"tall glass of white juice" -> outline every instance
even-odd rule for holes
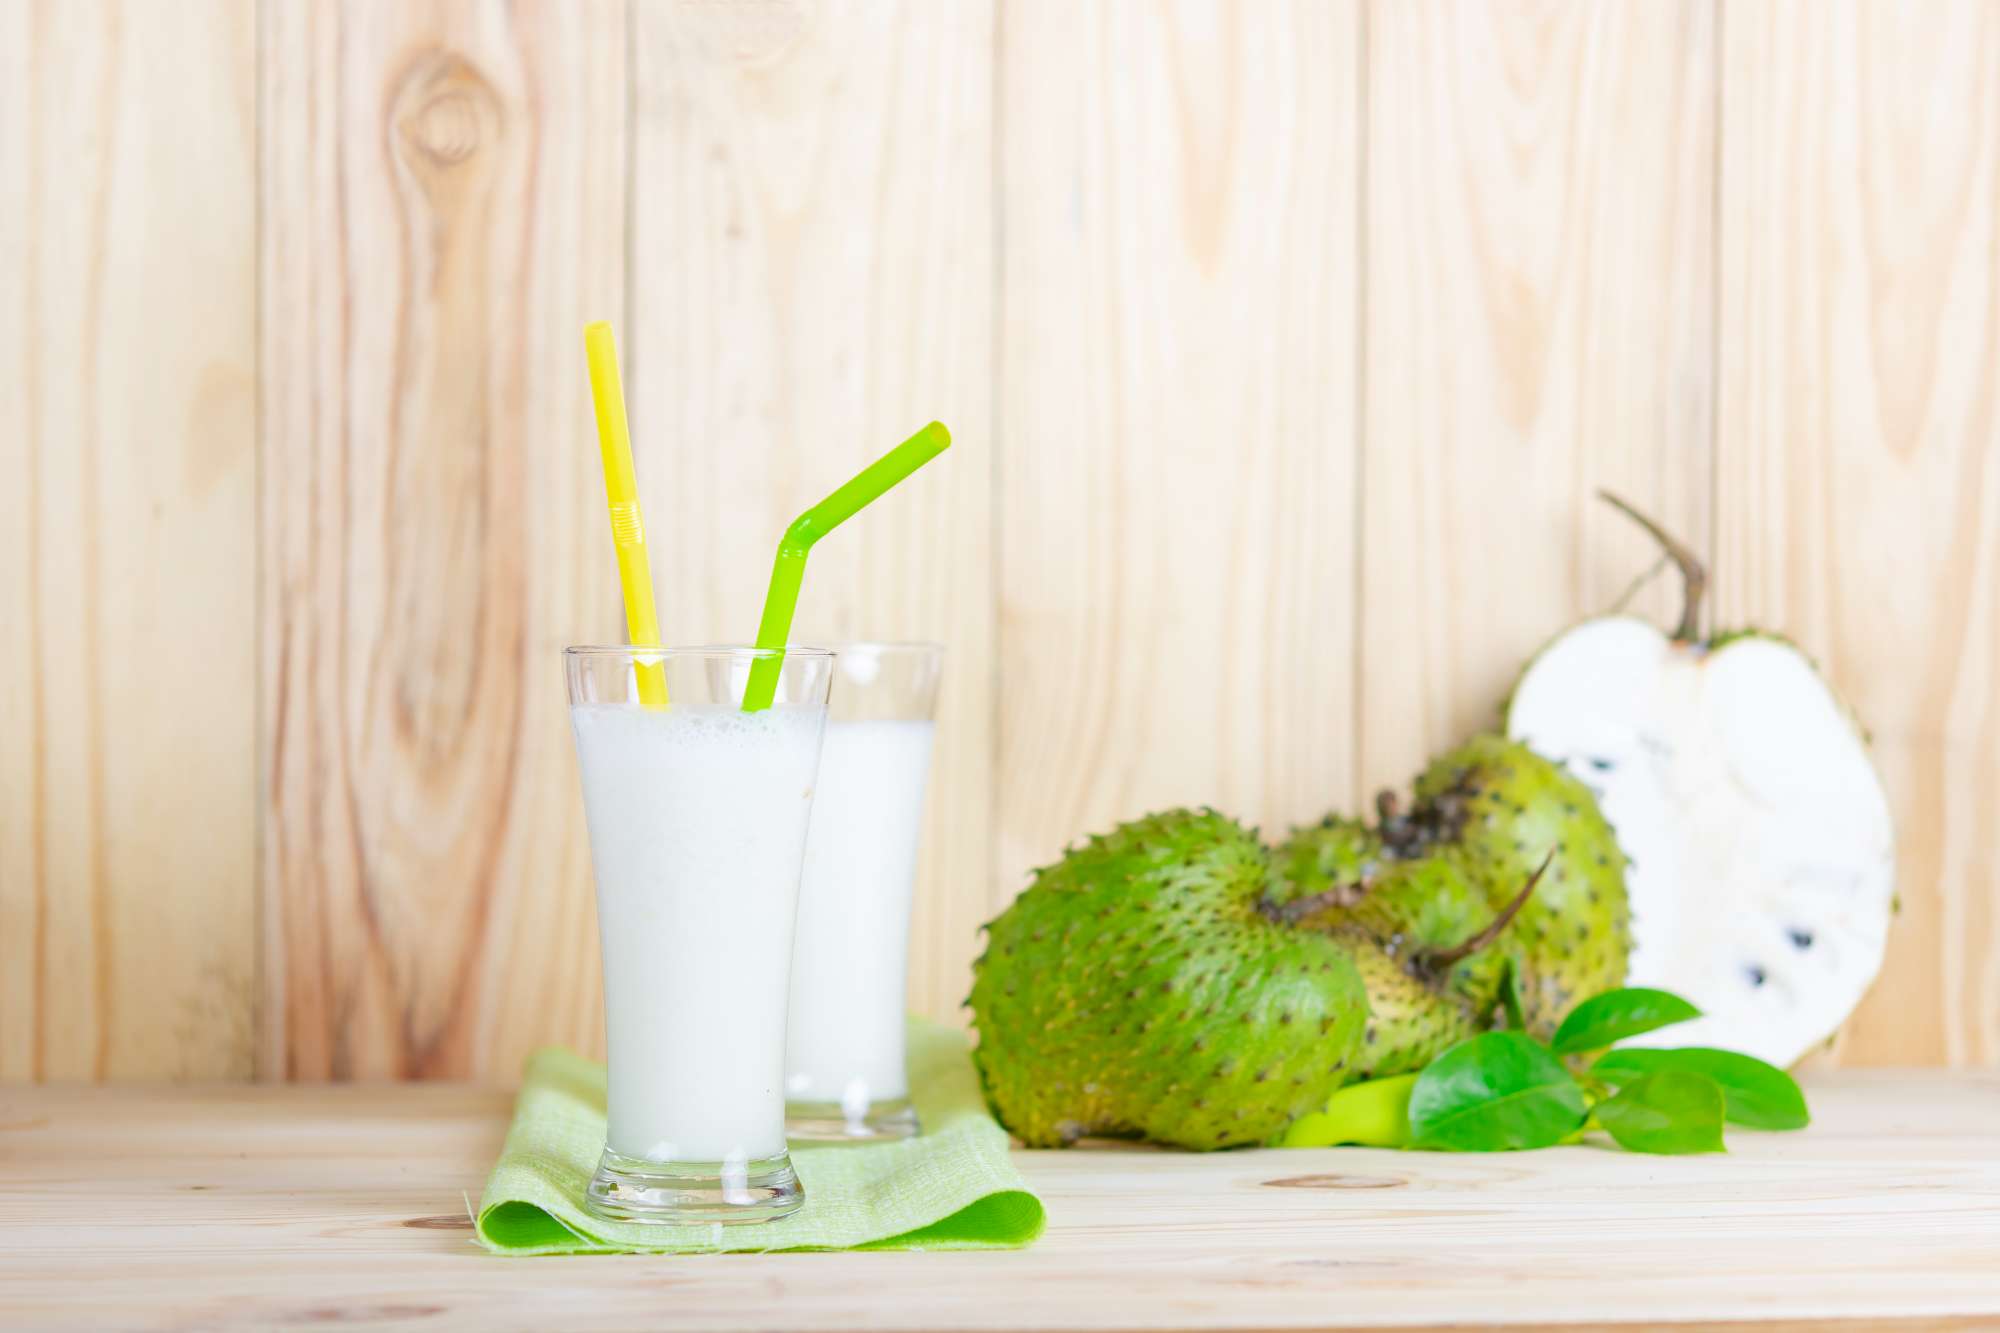
[[[808,840],[794,955],[786,1070],[787,1120],[792,1138],[820,1142],[864,1142],[916,1133],[905,1068],[905,998],[910,915],[935,725],[934,714],[943,650],[936,644],[853,643],[838,647],[826,734]]]
[[[585,1202],[600,1217],[659,1222],[761,1221],[795,1211],[804,1199],[787,1151],[783,1091],[788,984],[802,864],[834,660],[825,650],[784,649],[776,700],[767,710],[743,712],[741,701],[752,663],[780,652],[737,647],[655,648],[568,648],[566,672],[596,887],[602,954],[608,1065],[607,1143]]]

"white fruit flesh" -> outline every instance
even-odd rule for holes
[[[1634,935],[1628,982],[1679,992],[1705,1011],[1703,1019],[1662,1030],[1633,1044],[1718,1046],[1788,1066],[1834,1033],[1858,1003],[1881,966],[1894,897],[1894,835],[1885,791],[1852,721],[1803,653],[1780,641],[1758,636],[1733,640],[1712,652],[1674,642],[1651,624],[1620,616],[1587,621],[1565,634],[1530,665],[1508,709],[1508,732],[1591,785],[1632,864],[1627,874]]]

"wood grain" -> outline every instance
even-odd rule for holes
[[[988,908],[995,682],[991,539],[997,441],[992,430],[992,12],[985,2],[642,6],[635,11],[631,365],[626,379],[643,500],[652,524],[664,634],[678,643],[752,639],[778,538],[794,516],[931,419],[954,431],[952,450],[814,549],[793,638],[803,643],[857,638],[943,641],[948,652],[913,931],[911,1003],[922,1014],[950,1017],[967,991],[966,967]]]
[[[1622,492],[1701,548],[1708,544],[1712,449],[1714,20],[1710,4],[1478,6],[1380,2],[1369,13],[1365,352],[1358,658],[1360,771],[1367,786],[1402,786],[1427,757],[1498,721],[1498,704],[1515,674],[1539,645],[1571,621],[1606,609],[1656,555],[1628,523],[1592,499],[1600,485]],[[1664,617],[1668,590],[1638,605]]]
[[[0,5],[0,479],[0,1078],[215,1077],[249,1073],[254,992],[255,458],[255,19],[248,0],[198,0],[176,7],[12,1]]]
[[[224,1329],[363,1324],[371,1328],[681,1327],[727,1329],[979,1329],[1624,1327],[1819,1329],[1990,1327],[2000,1316],[2000,1144],[1992,1130],[2000,1083],[1993,1075],[1835,1072],[1808,1083],[1816,1124],[1799,1134],[1733,1134],[1730,1155],[1660,1159],[1589,1147],[1500,1155],[1261,1149],[1199,1156],[1134,1149],[1020,1152],[1014,1161],[1048,1207],[1049,1231],[1028,1251],[515,1259],[484,1256],[470,1247],[468,1210],[498,1149],[507,1118],[507,1095],[461,1086],[166,1090],[0,1089],[1,1323],[21,1328]],[[108,1216],[100,1192],[76,1187],[86,1173],[117,1181],[121,1204]]]
[[[1786,631],[1817,656],[1871,732],[1899,824],[1901,905],[1885,973],[1837,1049],[1844,1062],[1974,1063],[2000,1060],[2000,601],[2000,8],[1985,2],[1905,6],[1847,3],[1728,6],[1724,35],[1722,176],[1722,390],[1716,595],[1723,619]]]
[[[595,1048],[600,1025],[593,908],[558,656],[564,642],[611,640],[620,630],[579,342],[588,319],[623,316],[626,18],[619,4],[371,3],[333,6],[267,5],[263,18],[263,792],[266,986],[259,1068],[281,1077],[512,1075],[525,1048],[552,1039]]]
[[[0,1079],[506,1074],[539,1042],[600,1043],[594,910],[556,650],[622,634],[576,336],[589,318],[619,322],[667,633],[680,641],[748,636],[777,532],[805,504],[930,417],[952,425],[955,449],[814,554],[799,637],[936,637],[952,651],[912,954],[912,1006],[952,1015],[984,920],[1074,836],[1164,804],[1208,801],[1272,830],[1359,799],[1484,724],[1523,659],[1564,623],[1608,606],[1653,559],[1645,540],[1589,496],[1611,484],[1713,555],[1717,620],[1786,630],[1818,657],[1873,730],[1902,831],[1902,912],[1884,974],[1836,1060],[2000,1061],[2000,12],[1989,0],[1641,5],[1049,0],[599,3],[0,0],[0,883]],[[1657,584],[1637,604],[1665,621],[1675,594]]]
[[[1361,136],[1357,5],[1188,3],[1161,7],[1048,1],[1007,6],[1002,22],[1003,262],[999,875],[1003,901],[1075,836],[1165,805],[1209,803],[1275,830],[1350,801],[1352,772],[1357,153]]]

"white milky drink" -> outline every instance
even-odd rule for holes
[[[909,920],[934,728],[930,719],[833,720],[827,727],[808,839],[793,960],[785,1095],[791,1102],[838,1106],[851,1132],[859,1134],[870,1104],[902,1100],[908,1093],[905,1069],[905,1001]]]
[[[745,1162],[776,1157],[786,1149],[783,1097],[787,972],[825,709],[817,704],[781,704],[755,714],[701,702],[652,711],[632,704],[577,703],[571,707],[596,884],[603,963],[608,1064],[608,1148],[650,1162],[722,1163],[725,1180]]]

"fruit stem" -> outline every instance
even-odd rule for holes
[[[1551,849],[1517,894],[1486,927],[1454,948],[1422,955],[1419,961],[1425,968],[1434,972],[1441,971],[1490,945],[1511,922],[1527,903],[1538,883],[1552,862],[1556,851]]]
[[[1706,568],[1688,545],[1668,533],[1655,521],[1609,490],[1599,489],[1598,496],[1633,520],[1649,533],[1678,568],[1683,579],[1684,593],[1682,616],[1672,636],[1677,642],[1692,643],[1699,637],[1699,615],[1708,580]]]
[[[1259,901],[1257,905],[1260,914],[1275,924],[1292,925],[1324,910],[1351,907],[1359,903],[1367,894],[1371,886],[1367,879],[1351,884],[1336,885],[1323,891],[1281,903],[1266,898]]]

